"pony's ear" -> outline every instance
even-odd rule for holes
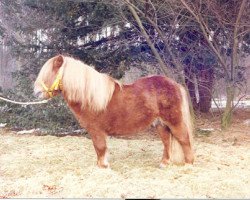
[[[53,69],[57,70],[62,66],[64,59],[62,55],[58,55],[60,56],[55,57],[53,64]]]

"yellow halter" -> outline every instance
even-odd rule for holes
[[[59,70],[59,72],[57,74],[55,79],[50,88],[47,87],[43,81],[40,82],[44,90],[45,90],[51,99],[53,96],[53,92],[56,91],[62,91],[63,89],[62,80],[61,82],[62,78],[63,71],[62,66]]]

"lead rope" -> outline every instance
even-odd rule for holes
[[[49,100],[45,100],[33,102],[20,102],[11,100],[0,96],[0,99],[7,102],[20,105],[30,105],[43,104],[48,103]]]

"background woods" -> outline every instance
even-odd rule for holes
[[[0,73],[1,78],[0,85],[3,92],[10,97],[25,100],[33,99],[32,92],[32,82],[45,61],[52,56],[59,53],[68,54],[80,59],[87,63],[95,66],[98,71],[109,73],[114,77],[120,79],[124,77],[128,70],[139,69],[142,75],[153,73],[165,74],[177,80],[188,88],[193,107],[198,112],[209,112],[213,99],[220,97],[220,92],[225,91],[222,95],[226,100],[226,107],[221,118],[222,128],[230,126],[234,103],[247,93],[247,71],[249,67],[249,47],[250,43],[249,20],[250,1],[244,0],[218,0],[200,1],[182,0],[178,1],[172,0],[142,0],[138,1],[126,0],[91,0],[81,1],[47,0],[41,1],[35,0],[1,0],[0,5]],[[63,103],[59,104],[53,102],[49,105],[45,105],[33,107],[23,107],[10,105],[0,102],[0,108],[5,117],[1,114],[1,121],[20,127],[38,127],[71,130],[79,127]],[[51,121],[57,122],[56,127]]]

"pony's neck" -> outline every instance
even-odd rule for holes
[[[62,80],[65,97],[68,101],[72,102],[81,103],[82,108],[88,106],[90,110],[96,111],[100,111],[104,110],[107,106],[112,97],[115,87],[115,83],[119,81],[117,81],[105,74],[100,73],[90,66],[87,65],[80,61],[76,60],[72,58],[66,57],[65,60],[64,71]]]

